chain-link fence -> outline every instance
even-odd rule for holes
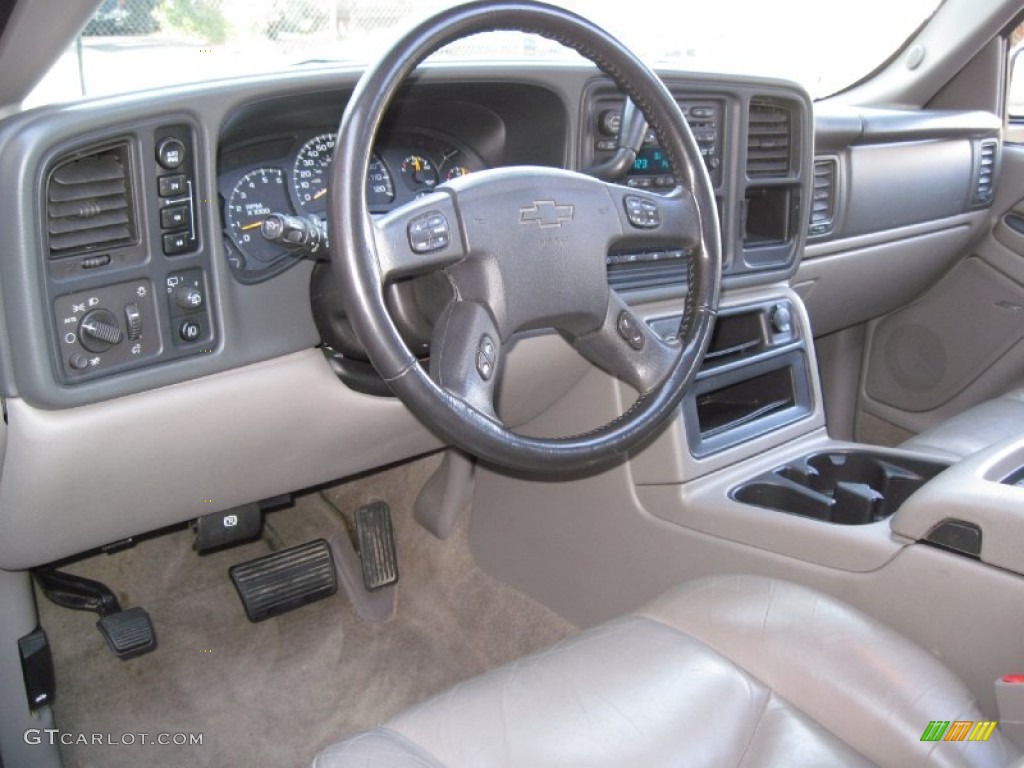
[[[210,45],[259,35],[269,40],[309,37],[343,40],[354,35],[392,28],[409,18],[413,13],[431,4],[420,0],[274,0],[123,0],[104,0],[82,32],[85,37],[154,35],[159,33],[187,35]]]

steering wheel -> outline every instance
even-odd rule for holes
[[[616,39],[592,23],[564,9],[526,0],[482,0],[442,11],[414,27],[362,76],[342,117],[331,175],[328,224],[334,266],[352,325],[377,371],[413,413],[450,443],[485,460],[511,469],[541,472],[583,470],[621,459],[650,439],[673,416],[706,351],[717,310],[721,271],[721,243],[712,187],[696,143],[676,101],[658,77]],[[682,186],[667,196],[616,185],[575,172],[547,167],[515,167],[486,170],[451,180],[380,218],[371,218],[366,204],[365,180],[376,133],[397,90],[420,62],[442,46],[475,33],[497,30],[536,33],[576,50],[614,80],[644,114]],[[512,432],[497,417],[493,400],[506,346],[517,331],[555,328],[587,359],[639,390],[640,396],[624,414],[587,434],[556,438],[535,438]],[[677,342],[667,343],[645,325],[607,283],[606,256],[610,250],[636,251],[660,248],[683,249],[688,267],[687,295]],[[394,279],[443,270],[455,296],[434,325],[428,372],[405,345],[385,303],[385,286]]]

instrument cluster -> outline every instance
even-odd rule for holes
[[[231,151],[231,170],[222,169],[218,182],[226,249],[229,263],[236,277],[243,282],[259,282],[282,272],[297,261],[293,252],[280,243],[265,237],[264,220],[274,215],[313,217],[326,224],[330,168],[335,152],[336,134],[330,131],[314,131],[285,138],[277,137]],[[367,206],[372,214],[384,213],[431,191],[445,181],[483,169],[486,165],[475,152],[446,138],[425,132],[406,132],[389,135],[375,147],[367,172],[365,185]]]

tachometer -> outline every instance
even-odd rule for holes
[[[264,263],[269,263],[280,257],[284,251],[279,246],[265,239],[259,231],[263,221],[270,213],[290,213],[292,209],[288,197],[283,170],[275,168],[259,168],[245,174],[235,185],[228,200],[226,212],[229,234],[245,255]]]

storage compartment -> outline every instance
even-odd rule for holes
[[[788,187],[752,187],[748,189],[745,201],[745,211],[743,237],[744,247],[756,247],[766,245],[776,245],[788,242],[790,235],[790,191]]]
[[[755,355],[749,360],[734,359],[729,363],[703,370],[684,400],[683,409],[687,438],[692,455],[699,458],[765,434],[805,417],[813,411],[806,357],[801,348],[783,352]]]
[[[713,436],[724,430],[734,428],[795,405],[795,396],[791,370],[787,367],[774,370],[746,380],[700,395],[696,401],[697,418],[700,432],[703,437]]]
[[[733,490],[730,495],[737,501],[839,524],[859,525],[887,519],[922,485],[948,467],[947,463],[932,460],[897,457],[866,451],[836,451],[812,454],[758,476]]]

